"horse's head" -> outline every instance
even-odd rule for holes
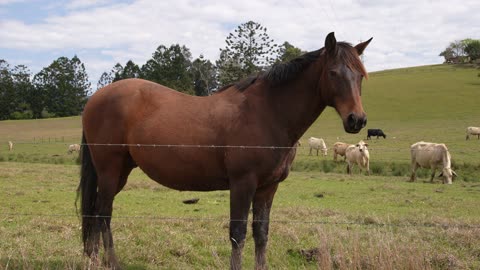
[[[322,96],[329,106],[333,106],[342,118],[345,131],[349,133],[358,133],[362,128],[366,126],[367,120],[366,114],[363,109],[361,98],[361,87],[362,79],[368,75],[359,57],[372,39],[372,38],[365,42],[360,43],[354,47],[347,43],[341,42],[337,42],[333,32],[327,35],[323,52],[324,65],[322,71],[320,86],[322,90]]]

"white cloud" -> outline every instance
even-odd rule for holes
[[[278,43],[286,41],[305,50],[314,50],[322,47],[327,32],[335,31],[338,40],[344,40],[354,43],[374,37],[373,41],[365,53],[366,64],[368,70],[438,63],[443,60],[437,56],[451,41],[468,37],[479,38],[480,30],[480,1],[430,1],[426,0],[406,1],[362,1],[358,0],[318,1],[312,0],[278,1],[273,0],[257,1],[193,1],[189,0],[159,1],[140,0],[129,3],[114,4],[111,0],[72,0],[66,6],[66,15],[45,18],[41,23],[29,24],[20,20],[0,20],[1,49],[33,51],[40,53],[56,50],[90,51],[88,57],[79,56],[86,64],[92,80],[96,81],[103,70],[109,70],[117,62],[124,63],[131,59],[141,66],[161,43],[167,46],[177,43],[188,46],[194,58],[202,54],[212,61],[218,57],[219,49],[225,46],[224,39],[234,27],[249,20],[255,21],[267,27],[269,35]],[[101,60],[95,61],[95,51]],[[105,57],[110,57],[112,61],[107,61]],[[0,0],[0,4],[9,1]]]

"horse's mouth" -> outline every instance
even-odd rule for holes
[[[362,128],[357,129],[353,129],[345,127],[344,126],[344,130],[348,133],[352,134],[356,134],[360,132]]]

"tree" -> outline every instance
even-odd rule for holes
[[[217,76],[217,80],[222,86],[238,81],[243,78],[247,76],[246,73],[242,70],[242,66],[239,59],[233,58],[229,58],[226,51],[221,51],[220,55],[219,60],[216,61],[217,70],[218,70]]]
[[[128,60],[124,67],[119,63],[116,64],[113,69],[113,82],[114,82],[125,79],[132,78],[138,78],[142,77],[140,75],[141,71],[138,65],[137,65],[131,60]]]
[[[452,59],[456,57],[455,51],[450,47],[448,47],[438,55],[444,57],[446,63],[447,63]]]
[[[108,73],[107,72],[103,72],[98,82],[97,83],[97,90],[98,90],[112,83],[114,78],[113,74],[113,70]]]
[[[179,91],[193,94],[193,84],[192,75],[190,71],[191,67],[191,55],[190,51],[187,47],[176,44],[168,48],[164,45],[160,45],[153,54],[151,59],[146,62],[141,69],[141,77],[148,80],[159,83],[166,86]]]
[[[10,119],[30,119],[33,117],[33,113],[31,109],[32,103],[34,100],[33,93],[34,95],[34,87],[31,81],[31,75],[30,71],[26,66],[22,65],[18,65],[11,71],[13,82],[14,87],[16,94],[15,111],[11,115]]]
[[[226,47],[220,50],[220,58],[217,62],[217,66],[219,70],[219,79],[222,84],[227,84],[256,73],[263,70],[274,63],[277,58],[279,51],[278,45],[273,43],[274,40],[269,37],[267,33],[267,28],[253,21],[249,21],[235,28],[234,33],[229,34],[226,39]]]
[[[277,62],[287,62],[300,56],[305,53],[305,52],[298,48],[290,44],[290,43],[286,41],[280,46],[279,51],[279,56],[277,60]]]
[[[71,60],[66,57],[61,57],[56,60],[50,65],[42,70],[34,76],[34,83],[36,87],[37,95],[44,97],[44,108],[51,114],[62,117],[76,115],[80,114],[86,102],[86,98],[89,92],[90,84],[83,64],[76,55]],[[39,115],[43,117],[50,115]]]
[[[439,54],[439,56],[443,56],[445,58],[445,62],[448,63],[459,62],[463,61],[463,57],[465,56],[464,49],[464,44],[460,41],[453,41],[455,42],[451,42],[447,48]]]
[[[32,118],[32,113],[29,109],[28,98],[30,94],[32,87],[30,80],[30,73],[27,67],[23,65],[14,66],[13,70],[5,60],[0,60],[0,120],[13,119],[21,119]]]
[[[471,58],[469,59],[473,61],[479,59],[480,59],[480,40],[469,39],[465,39],[461,42],[464,44],[464,52]]]
[[[16,106],[16,99],[13,82],[10,66],[5,60],[0,60],[0,120],[4,120],[9,119],[11,113],[13,113]]]
[[[216,75],[216,67],[208,60],[204,59],[203,55],[199,55],[201,56],[193,61],[191,71],[193,79],[195,95],[200,96],[206,96],[210,94],[217,86]]]

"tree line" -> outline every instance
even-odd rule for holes
[[[130,78],[140,78],[156,82],[171,88],[191,95],[204,96],[211,94],[215,90],[224,85],[230,84],[250,75],[263,71],[274,63],[285,62],[299,56],[305,52],[287,42],[280,45],[274,43],[267,33],[267,28],[253,21],[249,21],[240,25],[226,37],[225,46],[219,50],[219,59],[213,63],[201,55],[194,60],[190,51],[185,45],[174,44],[170,46],[160,45],[153,53],[151,58],[140,66],[130,60],[123,65],[118,63],[109,71],[103,72],[97,84],[97,90],[115,81]],[[0,120],[13,119],[29,119],[72,116],[80,114],[92,90],[84,65],[78,57],[70,58],[60,57],[33,76],[26,65],[10,66],[7,61],[0,59]]]

